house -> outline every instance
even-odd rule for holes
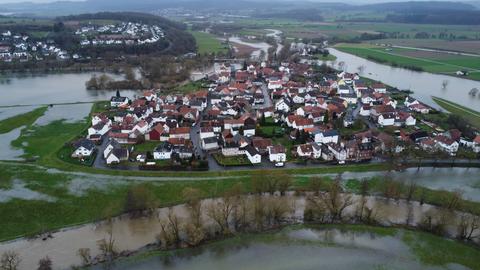
[[[106,134],[111,128],[111,122],[109,119],[109,122],[101,122],[93,126],[88,129],[88,137],[92,136],[93,135],[97,135],[102,136]]]
[[[106,163],[109,165],[114,164],[118,164],[123,161],[127,161],[129,157],[129,153],[128,149],[122,148],[115,148],[110,151],[106,158]]]
[[[404,126],[402,125],[409,126],[415,126],[416,124],[416,120],[410,113],[401,111],[398,111],[395,121],[395,125],[398,126]]]
[[[452,156],[455,156],[457,151],[458,151],[459,143],[456,141],[446,136],[442,135],[439,135],[433,138],[436,144],[436,147],[447,153]]]
[[[334,130],[327,130],[325,131],[317,130],[312,133],[314,137],[314,141],[317,143],[324,143],[322,144],[331,143],[338,143],[339,138],[339,134],[338,131]]]
[[[110,139],[105,148],[103,152],[103,156],[105,160],[107,157],[113,149],[117,148],[121,148],[119,143],[115,140],[114,139]]]
[[[285,162],[286,160],[286,150],[284,146],[282,145],[275,145],[277,146],[272,146],[268,147],[268,151],[269,157],[270,162],[279,163]]]
[[[245,148],[245,154],[249,160],[252,164],[257,164],[261,163],[261,156],[259,152],[252,146],[251,147],[250,145]]]
[[[208,127],[201,127],[200,130],[200,134],[199,132],[200,139],[204,139],[210,137],[214,137],[216,136],[214,130],[214,128],[210,126],[206,126]]]
[[[425,105],[421,103],[419,104],[415,104],[408,107],[410,109],[415,112],[417,112],[423,114],[428,114],[430,112],[430,108]]]
[[[297,145],[297,155],[300,157],[304,158],[308,158],[312,157],[313,154],[313,150],[312,145],[308,144]]]
[[[377,123],[381,126],[392,126],[395,124],[396,114],[394,113],[382,113],[384,114],[380,114],[377,119]]]
[[[110,102],[110,106],[113,108],[124,107],[128,106],[129,102],[129,99],[126,97],[124,97],[120,96],[120,94],[118,90],[116,96],[112,96]]]
[[[376,83],[372,85],[372,89],[373,88],[375,92],[385,94],[387,92],[387,88],[384,84],[380,83]]]
[[[276,111],[289,112],[291,110],[292,106],[292,102],[290,102],[290,100],[286,98],[283,98],[279,100],[275,103],[275,109]]]
[[[74,149],[75,149],[71,156],[74,158],[78,158],[89,157],[92,155],[96,148],[94,143],[91,141],[87,139],[81,139],[73,144]]]
[[[474,138],[473,143],[473,147],[472,145],[473,152],[478,153],[480,153],[480,135],[478,135]]]
[[[416,99],[412,97],[408,96],[405,98],[404,105],[407,107],[409,107],[413,105],[420,104],[420,102]]]
[[[253,138],[252,142],[252,146],[261,154],[265,154],[268,153],[268,148],[272,146],[273,144],[271,139],[265,138],[260,138],[256,137],[258,138]]]
[[[169,134],[170,134],[170,138],[181,138],[186,140],[190,140],[190,127],[180,127],[178,128],[171,128]]]
[[[219,140],[215,137],[209,137],[201,140],[201,145],[202,149],[207,151],[217,149],[219,148],[218,141]]]
[[[300,157],[308,158],[312,158],[317,159],[321,157],[321,145],[319,144],[313,143],[311,144],[304,144],[297,146],[297,155]]]
[[[155,160],[166,160],[171,159],[171,158],[173,151],[173,146],[171,143],[167,142],[163,142],[160,144],[154,149],[153,154]]]
[[[346,149],[339,144],[333,143],[328,143],[327,146],[335,158],[338,162],[345,162],[345,161],[347,158],[347,154]]]
[[[365,104],[361,106],[359,113],[359,115],[367,117],[371,115],[370,114],[371,106],[369,105],[365,105]]]
[[[189,159],[193,157],[194,153],[193,149],[191,146],[187,146],[183,145],[182,146],[178,146],[174,147],[173,152],[173,154],[177,155],[180,159]]]
[[[160,141],[162,137],[162,136],[166,131],[164,126],[160,123],[158,123],[150,132],[146,134],[145,139],[148,141]]]

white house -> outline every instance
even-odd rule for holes
[[[106,134],[111,128],[111,121],[109,120],[110,121],[106,123],[102,122],[97,124],[93,126],[88,129],[88,137],[92,136],[93,135],[98,135],[102,136]]]
[[[331,143],[338,143],[339,138],[339,134],[336,130],[332,130],[322,131],[318,130],[313,132],[314,137],[314,141],[317,143],[324,143],[322,144]]]
[[[249,160],[252,164],[257,164],[261,163],[261,156],[259,152],[256,149],[251,146],[247,146],[245,149],[245,154]]]
[[[124,107],[128,105],[129,103],[129,99],[126,97],[117,96],[113,96],[110,101],[110,106],[114,108],[119,107]]]
[[[74,158],[78,158],[89,157],[92,155],[95,150],[95,144],[91,141],[87,139],[83,139],[77,142],[73,145],[75,149],[71,156]]]
[[[285,98],[278,100],[275,104],[275,110],[278,111],[289,112],[291,108],[291,103],[287,100]]]
[[[218,139],[215,137],[209,137],[201,140],[201,145],[202,149],[207,151],[210,150],[218,149],[219,147],[218,143]]]
[[[346,160],[347,156],[347,152],[341,145],[333,143],[329,143],[327,144],[328,148],[334,156],[336,160],[340,162],[344,162]]]
[[[201,127],[199,135],[200,135],[200,139],[202,139],[202,140],[209,137],[215,137],[215,135],[213,127]]]
[[[381,126],[393,126],[395,123],[395,118],[396,118],[394,113],[383,113],[385,114],[380,114],[377,120],[377,123]]]
[[[128,149],[120,148],[116,148],[111,151],[110,152],[106,158],[106,163],[109,165],[113,164],[117,164],[121,162],[121,161],[125,161],[128,160],[129,156],[129,152]]]
[[[163,142],[160,144],[154,149],[153,154],[155,160],[166,160],[171,159],[171,156],[173,152],[173,145],[167,142]]]
[[[268,147],[269,158],[270,162],[278,163],[285,162],[286,160],[286,150],[284,146],[282,145],[275,145],[277,146],[272,146]]]

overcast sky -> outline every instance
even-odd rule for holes
[[[428,1],[426,0],[352,0],[310,0],[308,1],[317,2],[347,2],[366,3],[391,2],[412,1]],[[58,1],[60,0],[5,0],[0,0],[0,4],[11,3],[27,2],[42,3],[54,2]],[[60,1],[85,1],[83,0],[61,0]],[[295,1],[293,0],[276,0],[279,1]],[[450,0],[450,1],[454,1],[463,2],[462,0]],[[436,0],[439,1],[447,1],[449,0]],[[100,1],[102,0],[97,0]],[[136,0],[131,0],[134,1]],[[158,0],[161,1],[163,0]],[[265,1],[267,0],[262,0]]]

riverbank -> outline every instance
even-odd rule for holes
[[[465,119],[475,127],[480,130],[480,112],[478,112],[469,108],[464,107],[444,99],[436,97],[432,97],[433,100],[444,109],[453,114],[460,116]]]

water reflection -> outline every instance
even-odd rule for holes
[[[248,269],[296,269],[300,270],[315,269],[375,269],[379,267],[383,269],[444,269],[439,267],[424,265],[411,253],[410,248],[401,240],[402,232],[396,234],[383,236],[369,231],[362,232],[334,229],[298,229],[291,231],[282,232],[272,235],[263,235],[242,239],[228,240],[199,248],[173,252],[167,255],[149,257],[138,260],[124,260],[117,263],[112,269],[121,270],[131,269],[136,270],[159,269],[172,270],[195,269],[229,269],[233,270]],[[103,269],[99,266],[92,269]]]

